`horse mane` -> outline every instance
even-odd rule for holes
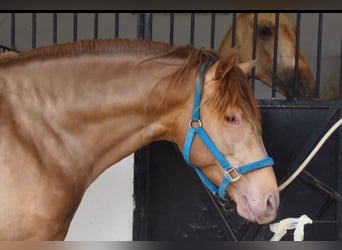
[[[37,48],[29,51],[17,53],[15,56],[11,56],[0,58],[0,67],[8,67],[17,65],[21,65],[39,60],[41,61],[62,58],[69,58],[87,55],[100,55],[104,56],[127,55],[137,56],[141,58],[140,64],[149,61],[155,61],[162,64],[173,65],[177,65],[176,70],[161,79],[159,83],[150,91],[149,100],[157,100],[159,105],[156,109],[148,111],[155,113],[162,113],[166,109],[175,105],[188,98],[188,91],[182,91],[190,84],[187,84],[190,79],[195,81],[201,65],[216,61],[222,57],[215,51],[211,49],[197,49],[190,45],[180,46],[171,45],[166,43],[141,40],[139,39],[132,40],[126,39],[109,39],[107,40],[82,40],[75,42],[62,44],[58,44]],[[220,116],[224,116],[227,107],[237,107],[241,109],[247,120],[257,128],[260,129],[260,116],[254,96],[247,79],[242,71],[237,66],[233,66],[231,70],[221,79],[215,79],[219,82],[215,97],[209,102],[215,112]],[[171,63],[166,60],[159,59],[179,59],[182,61],[175,61]]]
[[[91,40],[79,40],[79,41],[61,44],[57,44],[36,48],[31,50],[17,53],[17,56],[0,58],[0,67],[6,67],[28,63],[38,60],[42,61],[47,60],[61,58],[70,58],[79,56],[90,55],[98,56],[96,55],[109,56],[121,55],[144,56],[158,55],[166,51],[170,50],[173,46],[166,43],[147,41],[139,39],[132,40],[128,39],[103,39],[95,40],[89,39]]]

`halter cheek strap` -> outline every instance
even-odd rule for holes
[[[194,102],[193,108],[192,119],[189,123],[189,128],[187,136],[186,135],[183,151],[183,155],[185,160],[189,165],[193,167],[203,183],[214,195],[218,195],[222,200],[226,200],[225,192],[230,183],[237,181],[241,176],[243,174],[262,168],[274,165],[273,158],[267,157],[262,160],[258,161],[238,167],[232,167],[229,163],[218,149],[203,128],[202,123],[200,119],[200,105],[202,92],[202,88],[204,80],[206,69],[213,63],[209,63],[208,65],[202,64],[196,83]],[[191,147],[196,134],[197,134],[222,167],[225,171],[224,178],[219,187],[212,183],[203,173],[201,169],[191,163],[190,156]]]

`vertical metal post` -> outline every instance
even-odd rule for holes
[[[274,48],[273,59],[273,63],[272,82],[272,98],[275,98],[276,94],[276,89],[277,71],[277,63],[278,47],[279,29],[279,13],[275,13],[275,23],[274,42]]]
[[[254,13],[254,17],[253,34],[253,41],[252,56],[252,60],[256,59],[256,52],[258,29],[258,13]],[[255,72],[256,70],[254,66],[251,72],[251,86],[254,92],[255,86]]]
[[[172,44],[173,44],[174,40],[174,13],[170,13],[170,30],[169,43]]]
[[[32,48],[36,48],[37,44],[36,38],[37,32],[36,33],[37,23],[37,17],[36,13],[32,13]]]
[[[339,138],[338,159],[337,180],[337,192],[342,195],[342,142],[342,130],[340,127],[338,131],[339,133]],[[337,223],[336,225],[337,233],[337,238],[338,240],[342,240],[342,204],[339,202],[337,202],[337,210],[336,219]],[[339,117],[341,120],[342,116],[342,40],[341,38],[340,49],[340,63],[339,90]]]
[[[195,24],[195,13],[191,13],[191,17],[190,28],[190,44],[193,45],[194,45],[194,40]]]
[[[231,42],[232,46],[230,47],[235,47],[236,41],[236,25],[237,13],[233,13],[232,18],[232,40]]]
[[[94,39],[98,39],[98,13],[94,13]]]
[[[78,29],[77,31],[78,25],[78,15],[79,14],[75,13],[73,15],[73,41],[77,41]]]
[[[152,13],[144,13],[138,15],[137,26],[137,37],[146,40],[152,40]]]
[[[57,18],[57,13],[53,13],[53,43],[56,44],[57,42],[57,32],[58,34],[57,27],[58,29],[57,23],[58,19]]]
[[[322,39],[322,31],[323,17],[323,13],[319,13],[318,28],[318,34],[317,49],[317,53],[316,72],[316,94],[315,98],[319,98],[320,81],[321,61],[321,57]]]
[[[16,49],[15,32],[16,20],[15,13],[11,13],[11,49],[14,50]]]
[[[294,86],[293,93],[294,99],[297,99],[298,87],[298,81],[299,63],[299,58],[300,40],[300,35],[301,17],[301,13],[297,13],[296,24],[296,42],[295,55],[295,59],[294,78]]]
[[[213,49],[215,45],[215,32],[216,22],[215,24],[216,20],[216,16],[215,13],[212,13],[211,16],[211,35],[210,44],[210,48]]]
[[[117,38],[119,37],[119,13],[115,13],[115,24],[114,37]]]

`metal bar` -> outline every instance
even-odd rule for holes
[[[53,13],[53,43],[56,44],[57,42],[58,25],[57,27],[58,20],[57,13]]]
[[[143,14],[138,14],[137,21],[137,38],[142,39],[143,39],[144,33],[144,18]]]
[[[144,16],[145,16],[144,21],[145,21],[144,34],[144,39],[147,40],[152,40],[152,28],[153,24],[152,20],[153,18],[152,13],[145,13]]]
[[[313,220],[313,223],[327,223],[338,224],[339,222],[331,220]]]
[[[339,134],[339,138],[338,157],[338,165],[336,179],[337,177],[337,192],[342,193],[342,152],[341,154],[342,148],[342,130],[341,128],[338,130]],[[338,202],[336,212],[336,219],[339,224],[338,225],[336,229],[337,233],[337,238],[342,241],[342,204]],[[342,40],[341,38],[340,51],[340,77],[339,75],[340,81],[340,87],[339,91],[340,95],[339,100],[339,112],[340,120],[342,117],[342,66]]]
[[[328,198],[327,198],[320,207],[318,211],[314,217],[314,218],[318,219],[322,218],[329,208],[329,207],[333,206],[336,202],[334,199]]]
[[[294,99],[297,99],[298,87],[298,82],[299,58],[300,39],[300,33],[301,17],[301,13],[297,13],[296,24],[296,40],[295,55],[295,59],[294,78],[294,86],[293,93]]]
[[[258,13],[254,13],[254,17],[253,32],[253,41],[252,56],[252,60],[256,59],[256,45],[257,41],[258,25]],[[251,86],[254,92],[255,86],[255,68],[254,66],[251,72]]]
[[[232,42],[231,40],[232,47],[235,47],[236,41],[236,25],[237,13],[233,13],[232,18]]]
[[[37,17],[36,13],[32,13],[32,48],[36,48],[37,44],[36,40],[37,32]]]
[[[277,75],[277,63],[278,47],[279,29],[279,13],[275,13],[275,23],[274,42],[274,48],[273,59],[273,63],[272,82],[272,98],[274,98],[276,97],[276,93]]]
[[[339,202],[342,202],[342,195],[334,190],[324,183],[308,172],[304,170],[299,176],[300,178],[301,179],[307,183],[313,186],[318,190],[329,197]]]
[[[73,41],[77,41],[78,29],[77,31],[78,27],[78,15],[79,14],[75,13],[73,15]]]
[[[115,24],[114,37],[117,38],[119,37],[119,13],[115,13]]]
[[[322,100],[318,101],[310,100],[281,100],[275,99],[277,100],[257,100],[259,107],[266,108],[309,108],[307,109],[314,108],[314,109],[321,108],[328,108],[326,109],[333,108],[339,108],[340,102],[339,100]]]
[[[98,15],[98,13],[94,13],[94,39],[98,39],[98,32],[99,24],[98,26],[99,21],[98,18],[99,20]]]
[[[195,13],[191,13],[191,17],[190,28],[190,44],[193,45],[194,45],[194,39],[195,23]]]
[[[170,30],[169,43],[172,45],[174,41],[174,13],[170,13]]]
[[[213,49],[215,45],[215,35],[216,17],[215,13],[212,13],[211,16],[211,35],[210,44],[210,48]]]
[[[321,58],[322,40],[322,31],[323,17],[323,13],[319,13],[318,24],[318,34],[317,49],[317,53],[316,72],[316,94],[315,98],[317,98],[318,99],[320,95],[319,93],[320,87],[320,82],[321,64]]]
[[[16,42],[15,38],[16,38],[15,34],[16,18],[15,13],[11,13],[11,49],[14,50],[16,49]]]
[[[138,15],[137,26],[137,37],[141,39],[148,40],[152,40],[152,13],[144,13]]]
[[[339,78],[340,82],[339,87],[339,98],[341,102],[341,110],[342,108],[342,38],[341,41],[340,56],[340,74]]]

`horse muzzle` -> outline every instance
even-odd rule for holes
[[[231,196],[231,198],[236,204],[236,209],[238,214],[244,218],[251,222],[255,222],[259,224],[266,224],[272,222],[276,218],[279,204],[279,197],[278,193],[270,193],[264,195],[260,198],[249,197],[246,195],[242,195],[238,197]]]

